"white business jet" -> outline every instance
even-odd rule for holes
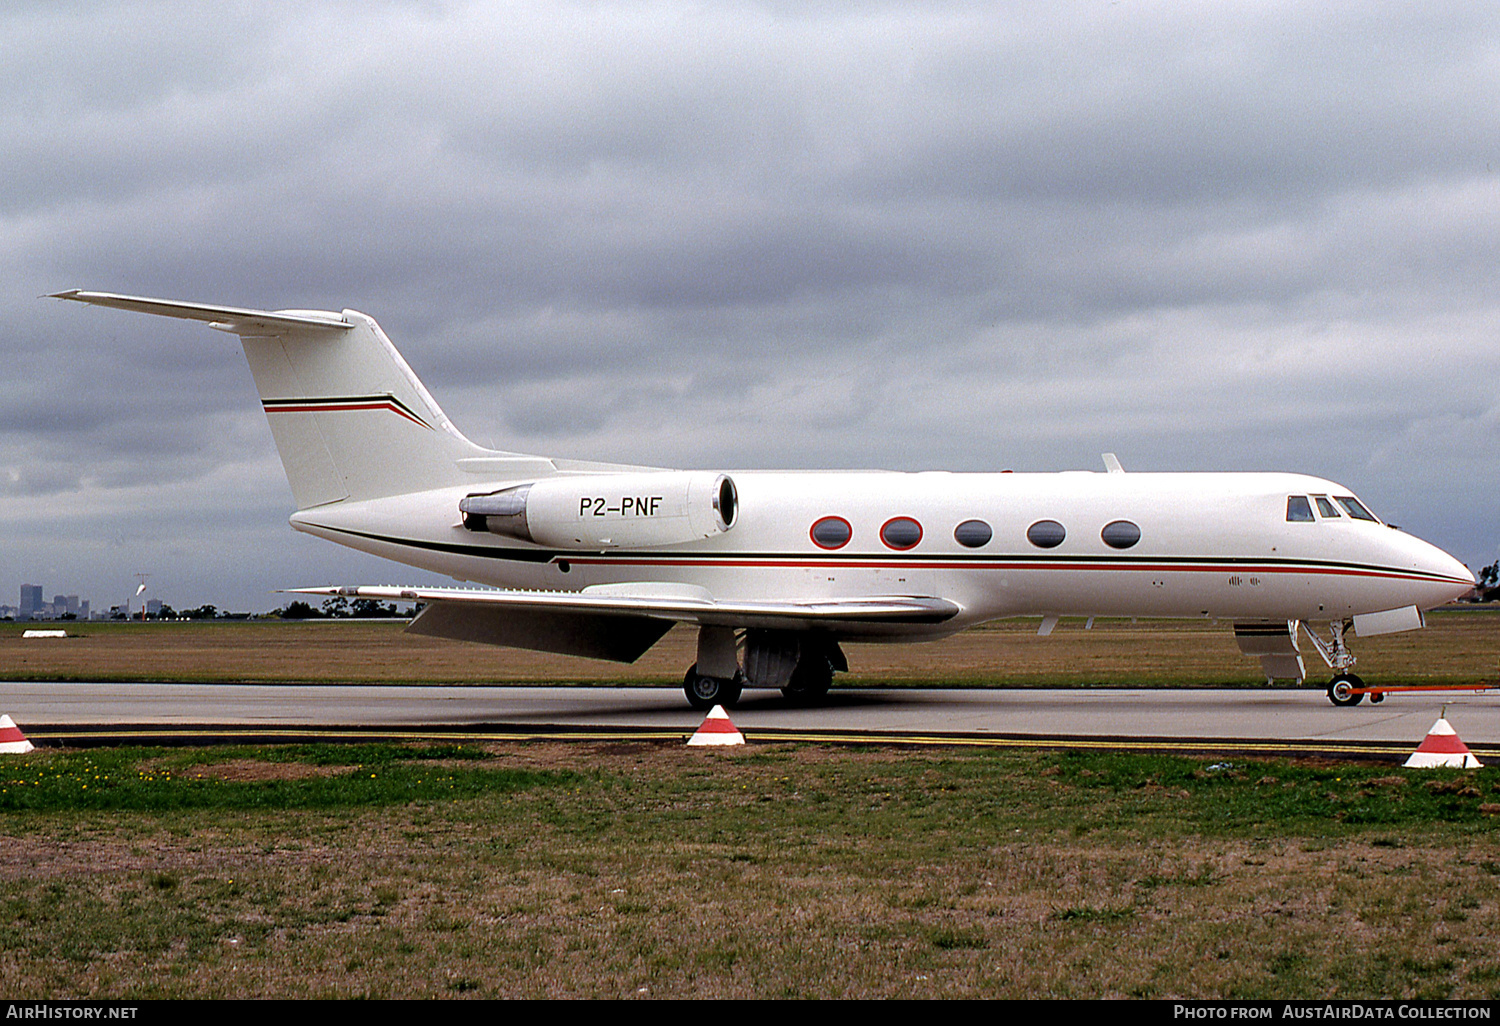
[[[1335,673],[1327,694],[1338,705],[1354,705],[1365,693],[1344,638],[1350,625],[1361,636],[1420,628],[1424,611],[1457,598],[1476,585],[1470,570],[1442,550],[1381,522],[1349,489],[1332,481],[1285,473],[1128,473],[1108,454],[1105,472],[1022,473],[681,471],[557,459],[479,448],[454,427],[373,319],[357,311],[258,311],[73,290],[55,298],[203,322],[240,337],[295,498],[294,529],[486,588],[308,587],[303,593],[423,602],[411,633],[627,662],[636,660],[678,622],[698,627],[697,660],[685,676],[686,695],[695,708],[735,704],[744,687],[779,688],[792,700],[816,700],[847,665],[840,642],[933,640],[1000,617],[1039,616],[1044,635],[1064,616],[1230,619],[1241,651],[1260,659],[1268,679],[1304,680],[1299,626]]]

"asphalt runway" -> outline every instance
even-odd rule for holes
[[[1139,739],[1175,739],[1204,743],[1262,742],[1275,751],[1320,750],[1376,745],[1396,752],[1419,744],[1446,704],[1448,719],[1471,749],[1500,748],[1500,694],[1392,694],[1381,704],[1337,709],[1320,690],[1055,689],[1002,690],[834,689],[825,705],[809,708],[790,706],[774,691],[749,691],[731,716],[748,738],[855,734],[888,739]],[[479,733],[643,732],[659,737],[690,733],[702,720],[676,688],[552,687],[352,686],[0,682],[0,711],[39,736],[66,736],[84,727],[107,728],[126,734],[149,728],[223,730],[271,735],[290,729],[301,735],[341,727],[410,735],[470,728]]]

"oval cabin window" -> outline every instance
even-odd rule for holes
[[[1067,535],[1063,525],[1053,520],[1042,520],[1032,524],[1027,531],[1027,539],[1034,545],[1041,548],[1054,548],[1061,544]]]
[[[836,516],[829,516],[816,521],[810,529],[810,536],[814,543],[823,549],[837,549],[848,543],[852,535],[852,528],[847,520]]]
[[[913,548],[920,542],[923,533],[921,525],[915,520],[907,517],[897,517],[889,521],[881,528],[880,535],[882,541],[889,547],[896,550],[905,550]]]
[[[1108,545],[1117,549],[1124,549],[1132,547],[1140,540],[1141,534],[1140,528],[1131,521],[1120,520],[1112,522],[1104,527],[1101,532],[1101,538]]]
[[[974,548],[981,547],[989,543],[992,538],[992,530],[989,524],[982,520],[973,519],[963,522],[955,528],[954,537],[957,542],[965,547]]]

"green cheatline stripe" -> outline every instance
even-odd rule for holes
[[[139,744],[143,739],[164,738],[183,743],[206,745],[254,739],[287,741],[685,741],[697,727],[668,729],[466,728],[416,730],[372,728],[237,728],[147,725],[119,727],[47,727],[28,730],[31,739],[78,744]],[[1337,742],[1213,739],[1009,736],[886,732],[764,730],[740,728],[749,743],[818,743],[1130,751],[1164,754],[1201,755],[1228,752],[1273,755],[1341,754],[1351,756],[1407,756],[1421,742]],[[1500,759],[1500,746],[1470,746],[1473,753],[1483,759]]]

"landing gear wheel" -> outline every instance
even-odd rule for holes
[[[1356,674],[1342,673],[1335,677],[1328,687],[1327,694],[1329,699],[1334,705],[1347,707],[1357,705],[1364,697],[1362,691],[1355,690],[1364,688],[1364,682]]]
[[[703,675],[698,673],[696,664],[687,671],[684,682],[686,696],[691,708],[700,711],[707,711],[717,704],[727,709],[732,708],[737,704],[742,692],[742,683],[739,678],[722,678]]]
[[[828,657],[820,653],[807,653],[800,659],[789,681],[782,689],[783,696],[791,703],[809,705],[818,703],[825,698],[832,683],[834,669]]]

